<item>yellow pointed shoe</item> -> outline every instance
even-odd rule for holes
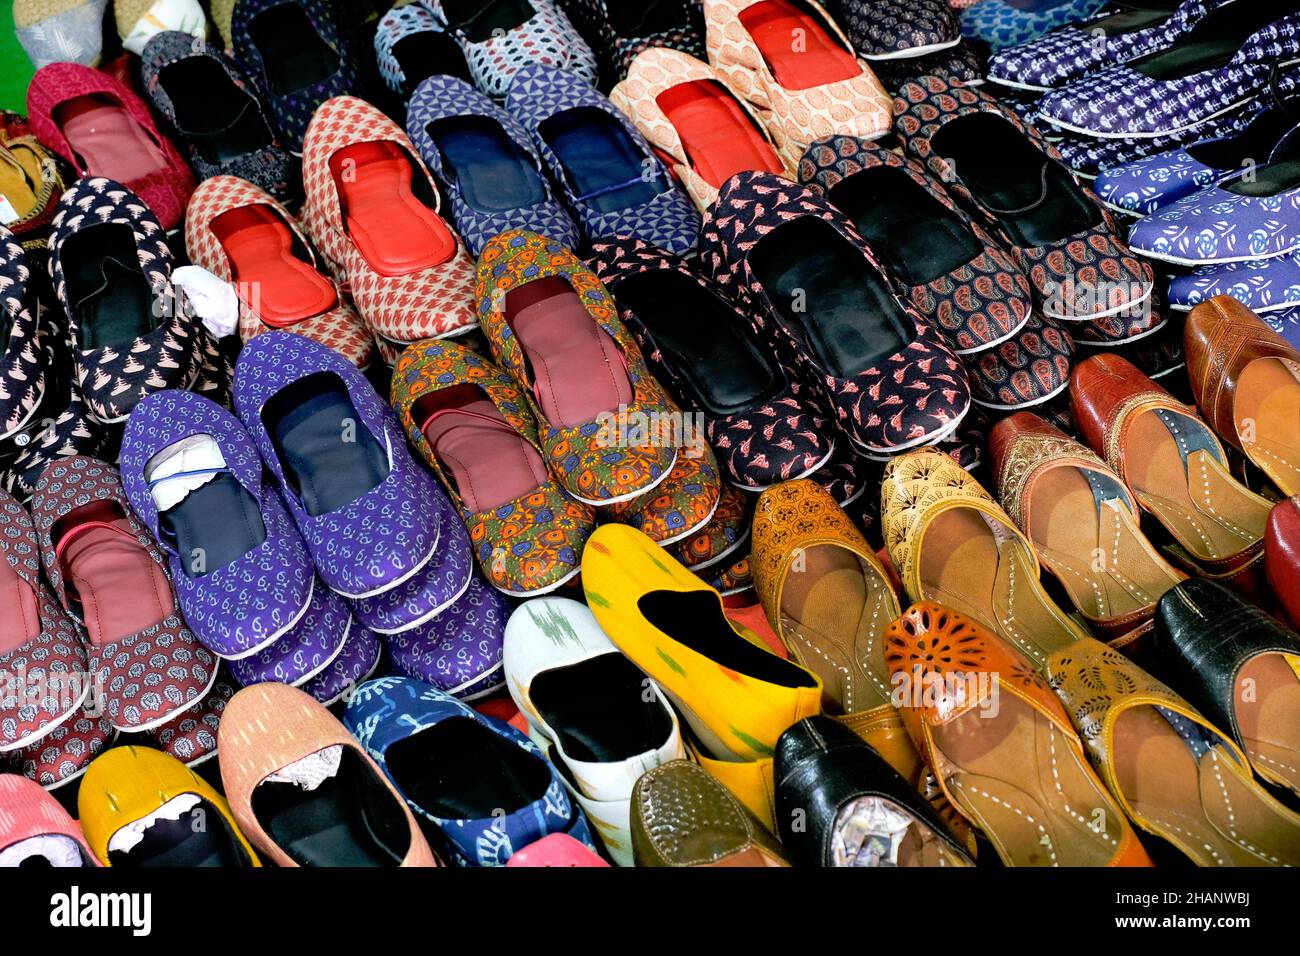
[[[78,813],[87,843],[104,866],[131,867],[261,867],[257,855],[239,829],[225,798],[194,772],[169,754],[147,747],[123,746],[109,750],[94,760],[83,776],[78,796]]]
[[[1068,712],[1095,769],[1134,824],[1170,842],[1199,866],[1300,866],[1300,817],[1270,796],[1254,778],[1247,757],[1238,746],[1183,699],[1117,651],[1092,638],[1049,657],[1046,678]]]
[[[1007,640],[1041,669],[1050,654],[1091,636],[1088,630],[1056,605],[1041,586],[1039,560],[1029,540],[979,483],[947,455],[929,450],[919,450],[895,457],[885,469],[881,487],[881,512],[886,545],[908,595],[914,601],[936,601],[978,621]]]
[[[813,672],[772,652],[759,638],[732,623],[725,615],[720,595],[638,530],[622,525],[603,524],[589,539],[582,558],[582,580],[588,604],[609,638],[667,693],[688,726],[691,748],[699,761],[771,829],[774,823],[773,755],[779,735],[798,720],[820,713],[822,682]]]

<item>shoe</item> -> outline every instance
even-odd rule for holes
[[[273,134],[271,118],[264,113],[256,86],[227,55],[197,42],[190,33],[172,30],[155,34],[148,42],[141,57],[142,80],[153,107],[166,119],[187,151],[189,161],[199,182],[223,174],[243,178],[285,202],[295,198],[299,174],[296,161]]]
[[[623,114],[590,83],[574,73],[533,63],[514,74],[506,106],[527,131],[551,178],[574,215],[586,242],[631,234],[679,255],[694,251],[700,226],[699,214],[650,145]],[[563,241],[560,236],[543,232],[550,238]]]
[[[970,391],[964,368],[936,329],[913,308],[904,304],[888,273],[845,216],[815,193],[770,174],[744,173],[728,181],[706,221],[701,242],[703,264],[714,280],[734,293],[764,320],[763,334],[784,365],[800,370],[807,381],[817,383],[820,399],[835,412],[838,422],[860,453],[878,458],[939,440],[953,431],[970,406]]]
[[[1293,627],[1300,626],[1300,594],[1292,585],[1300,571],[1300,500],[1290,498],[1275,505],[1270,513],[1265,540],[1265,558],[1267,577],[1282,606],[1283,611]]]
[[[13,233],[0,226],[0,364],[0,442],[8,440],[29,424],[45,399],[48,351],[40,341],[37,318],[39,303],[35,290],[29,285],[32,275],[25,250]]]
[[[757,169],[794,180],[801,149],[785,140],[779,126],[764,123],[760,114],[733,89],[720,72],[688,54],[664,47],[643,51],[629,66],[627,76],[610,91],[610,101],[629,117],[638,130],[671,167],[673,173],[701,212],[707,211],[717,199],[719,189],[735,173]]]
[[[51,463],[38,480],[30,507],[43,569],[61,605],[86,631],[88,662],[108,720],[120,731],[139,732],[158,726],[199,703],[217,680],[218,659],[203,647],[181,616],[165,560],[153,538],[131,510],[116,469],[97,459],[74,457]]]
[[[142,746],[119,746],[96,758],[82,779],[78,795],[78,814],[88,844],[104,866],[130,868],[221,867],[248,868],[262,865],[226,799],[196,773],[168,754]]]
[[[0,816],[4,822],[0,829],[0,869],[48,866],[56,868],[96,867],[100,864],[84,837],[81,827],[54,797],[47,793],[37,784],[17,774],[3,773],[0,777]]]
[[[667,547],[668,552],[688,569],[708,582],[712,576],[709,569],[720,570],[747,555],[753,512],[753,503],[751,495],[731,484],[723,484],[719,502],[712,518],[701,530]]]
[[[983,0],[966,7],[961,14],[961,29],[963,36],[974,42],[981,42],[994,51],[1025,45],[1060,27],[1093,19],[1107,7],[1107,0],[1068,0],[1022,3],[1011,0]]]
[[[251,437],[236,417],[210,401],[191,393],[169,390],[152,395],[135,408],[126,426],[119,460],[123,487],[132,509],[165,554],[181,611],[206,647],[221,658],[238,659],[256,654],[292,632],[309,607],[316,580],[311,558],[286,507],[272,484],[263,482],[263,465]]]
[[[961,41],[959,23],[944,0],[832,0],[827,9],[840,20],[858,52],[867,60],[882,61],[917,58],[952,48]]]
[[[951,81],[973,86],[983,85],[986,71],[986,56],[973,44],[962,39],[957,45],[918,57],[871,61],[871,67],[887,92],[894,96],[905,83],[916,81],[926,76],[936,75]]]
[[[643,774],[632,789],[631,828],[636,867],[789,867],[781,846],[755,815],[711,774],[688,760],[673,760]]]
[[[506,863],[506,867],[609,868],[610,864],[587,846],[565,833],[552,833],[514,853]]]
[[[1247,5],[1226,4],[1209,13],[1170,47],[1087,76],[1045,96],[1038,106],[1044,121],[1070,132],[1098,138],[1148,138],[1194,128],[1210,118],[1240,109],[1266,87],[1272,68],[1300,60],[1300,13],[1294,0],[1258,0]]]
[[[657,47],[676,49],[701,60],[707,59],[703,34],[697,22],[701,9],[690,0],[651,0],[634,6],[614,0],[560,0],[569,19],[582,33],[600,61],[601,73],[607,83],[616,83],[626,77],[628,66],[644,50]]]
[[[1231,739],[1213,726],[1188,703],[1122,655],[1091,639],[1052,657],[1046,668],[1047,680],[1073,719],[1094,768],[1135,825],[1169,842],[1198,866],[1285,866],[1300,858],[1300,816],[1276,801],[1255,781],[1245,754]]]
[[[33,65],[38,68],[54,63],[69,62],[94,67],[100,63],[104,34],[104,21],[108,0],[57,0],[53,3],[43,0],[15,0],[12,13],[16,37]]]
[[[652,373],[687,407],[703,418],[705,437],[718,454],[731,482],[754,492],[782,481],[803,477],[825,464],[836,446],[825,414],[810,400],[808,387],[782,367],[767,350],[759,347],[759,322],[690,262],[637,238],[595,243],[588,263],[616,300],[623,320],[635,335]]]
[[[72,63],[58,62],[38,70],[27,90],[27,106],[32,130],[40,140],[70,164],[78,177],[115,180],[137,195],[166,230],[179,225],[188,199],[196,184],[192,173],[173,143],[161,134],[144,101],[124,84],[101,71]]]
[[[304,338],[282,331],[256,337],[241,353],[234,383],[235,408],[297,525],[321,580],[343,597],[356,601],[383,595],[414,579],[428,580],[441,563],[435,558],[442,536],[463,535],[465,531],[434,481],[412,458],[395,417],[362,374],[342,356]]]
[[[464,0],[426,0],[425,5],[448,24],[448,30],[462,48],[475,86],[498,101],[504,100],[515,75],[524,66],[535,63],[570,70],[593,84],[597,83],[598,67],[596,57],[555,0],[491,0],[486,4]]]
[[[248,69],[263,96],[285,145],[292,151],[305,150],[304,139],[315,111],[330,99],[350,94],[360,86],[359,72],[344,32],[330,5],[319,0],[237,0],[232,9],[229,47],[234,58]]]
[[[904,778],[864,740],[838,722],[822,715],[803,719],[782,734],[776,749],[777,815],[782,843],[797,865],[827,867],[904,867],[909,866],[968,867],[975,863],[936,812]]]
[[[1267,782],[1300,793],[1300,736],[1297,732],[1300,697],[1296,668],[1300,663],[1300,636],[1214,581],[1195,579],[1183,583],[1163,597],[1157,616],[1154,648],[1160,671],[1168,683],[1245,751],[1256,773]]]
[[[366,101],[346,96],[328,100],[317,109],[303,144],[303,172],[306,197],[299,221],[338,279],[346,286],[361,316],[380,339],[399,349],[419,339],[464,333],[473,326],[473,262],[463,243],[439,214],[440,202],[434,181],[402,129]]]
[[[931,319],[959,356],[984,351],[1014,336],[1029,321],[1034,305],[1029,280],[1007,253],[948,197],[941,184],[932,179],[920,164],[874,144],[849,137],[833,137],[815,142],[805,154],[799,168],[800,182],[841,210],[908,290],[909,299],[921,314]],[[919,236],[929,237],[924,249],[916,243]]]
[[[1077,341],[1061,324],[1051,319],[1031,314],[1022,328],[1011,337],[988,349],[964,356],[974,404],[995,412],[1011,412],[1041,405],[1054,399],[1068,388],[1071,368]],[[1084,322],[1070,325],[1076,334],[1085,327]]]
[[[992,82],[1016,90],[1044,93],[1069,84],[1095,72],[1168,49],[1194,32],[1197,25],[1226,0],[1176,0],[1172,3],[1104,9],[1092,19],[1060,27],[1028,43],[1001,49],[989,59],[987,78]]]
[[[267,682],[275,682],[297,687],[308,685],[333,666],[352,642],[353,634],[364,630],[346,601],[313,576],[309,602],[299,618],[284,634],[254,653],[227,662],[228,672],[240,687]]]
[[[327,709],[303,691],[273,682],[241,689],[227,705],[218,734],[221,779],[235,820],[253,845],[275,866],[431,867],[440,865],[402,797],[358,741]]]
[[[1137,315],[1151,296],[1154,280],[1150,267],[1134,257],[1119,235],[1111,215],[1062,164],[1060,155],[1040,133],[983,92],[932,77],[902,87],[895,105],[896,129],[907,153],[919,161],[1001,241],[1033,285],[1045,316],[1066,321],[1087,321],[1118,313]]]
[[[479,319],[493,357],[522,390],[538,427],[547,466],[565,490],[580,502],[601,507],[646,495],[670,474],[679,452],[661,436],[662,426],[680,415],[658,382],[651,377],[634,339],[619,319],[612,298],[594,274],[570,250],[543,236],[521,230],[503,233],[489,242],[480,258],[476,291]],[[647,435],[641,421],[653,423]]]
[[[170,280],[174,262],[161,225],[146,204],[147,200],[111,179],[95,178],[77,181],[62,195],[50,238],[49,270],[58,303],[66,314],[74,347],[76,380],[88,411],[103,425],[121,423],[141,399],[159,390],[190,388],[198,374],[205,331],[194,317],[188,301]]]
[[[641,775],[664,763],[686,757],[675,713],[664,694],[629,661],[600,629],[590,610],[575,600],[551,597],[528,601],[512,614],[506,629],[504,658],[507,684],[514,701],[528,723],[530,737],[547,754],[615,862],[622,867],[633,865],[630,823],[632,788]]]
[[[192,262],[233,285],[240,301],[239,334],[244,343],[273,328],[292,331],[339,352],[360,368],[367,368],[375,358],[375,339],[307,237],[302,227],[281,203],[253,183],[230,176],[218,176],[201,183],[188,205],[185,226],[186,250]]]
[[[694,757],[766,825],[773,825],[771,756],[778,737],[793,722],[820,711],[822,682],[814,673],[771,652],[757,637],[737,629],[725,616],[719,595],[640,532],[622,525],[609,524],[596,529],[584,552],[582,581],[588,604],[605,634],[666,693],[689,728],[688,738]]]
[[[1231,445],[1243,452],[1287,496],[1300,495],[1300,443],[1296,439],[1296,426],[1300,419],[1300,353],[1241,303],[1226,295],[1196,306],[1186,322],[1185,335],[1188,370],[1193,396],[1215,430]]]
[[[601,519],[615,521],[637,529],[662,546],[666,547],[685,540],[705,529],[712,520],[720,504],[722,489],[717,460],[706,445],[697,450],[684,449],[679,452],[668,477],[651,492],[638,498],[613,504],[601,509]]]
[[[1119,356],[1103,353],[1079,363],[1072,376],[1071,393],[1073,417],[1082,438],[1132,490],[1139,505],[1169,532],[1176,543],[1165,550],[1169,558],[1188,573],[1226,580],[1253,592],[1259,582],[1262,542],[1270,504],[1236,481],[1229,471],[1227,458],[1218,439],[1192,408],[1180,403]]]
[[[446,31],[446,24],[420,2],[394,7],[380,18],[374,37],[374,43],[378,72],[390,90],[404,101],[408,101],[423,80],[434,75],[449,76],[472,82],[467,61],[459,44]]]
[[[220,677],[199,705],[183,713],[169,722],[147,732],[148,738],[162,751],[178,760],[187,767],[194,768],[217,756],[217,733],[224,709],[237,690],[236,686]]]
[[[389,677],[370,681],[356,689],[344,715],[346,725],[423,824],[438,834],[447,857],[456,866],[504,866],[515,852],[552,833],[566,833],[595,850],[583,812],[571,803],[559,775],[532,741],[508,724],[476,712],[463,703],[429,685],[405,678]]]
[[[767,0],[761,6],[744,0],[703,0],[709,61],[741,96],[751,103],[769,126],[778,125],[784,138],[801,153],[817,140],[837,134],[872,140],[889,132],[891,121],[891,98],[866,63],[859,60],[847,36],[815,1]],[[914,4],[909,15],[914,23],[921,13]],[[799,37],[799,45],[792,45],[791,37]]]
[[[993,471],[997,479],[998,496],[1008,514],[1025,533],[1043,565],[1059,581],[1073,605],[1096,634],[1131,656],[1138,645],[1147,643],[1159,599],[1186,576],[1167,563],[1140,530],[1140,509],[1122,480],[1100,458],[1036,415],[1023,411],[998,422],[989,434]]]
[[[579,227],[543,172],[543,161],[523,121],[462,80],[448,76],[435,76],[424,81],[412,96],[407,109],[407,130],[421,157],[439,181],[457,227],[471,255],[478,256],[490,239],[507,230],[526,228],[575,249],[582,241]]]
[[[355,625],[348,632],[340,654],[322,672],[302,686],[302,690],[323,705],[330,707],[351,696],[358,685],[371,678],[377,670],[383,656],[384,645],[377,635],[360,625]]]
[[[590,507],[571,498],[547,470],[535,420],[511,377],[469,349],[451,342],[435,341],[415,344],[400,356],[393,378],[392,403],[412,446],[441,481],[465,523],[481,569],[494,588],[518,598],[539,595],[561,587],[577,575],[582,549],[597,520]]]
[[[949,457],[933,450],[920,450],[898,457],[886,467],[881,486],[881,515],[886,546],[908,597],[915,601],[939,602],[992,630],[1039,666],[1054,652],[1089,636],[1087,630],[1054,603],[1039,581],[1039,558],[1028,539],[972,476],[960,469]]]
[[[81,455],[95,457],[108,452],[109,438],[108,429],[92,419],[83,399],[76,392],[56,415],[35,433],[33,437],[7,468],[3,476],[3,490],[24,501],[30,499],[40,475],[49,464],[59,459]]]
[[[28,252],[30,265],[37,271],[43,272],[50,225],[67,180],[63,163],[36,138],[27,119],[18,114],[0,110],[0,194],[13,208],[14,218],[4,226]]]
[[[1231,297],[1259,316],[1300,307],[1300,251],[1276,258],[1207,265],[1173,277],[1170,282],[1168,297],[1171,310],[1187,312],[1217,297]]]
[[[61,788],[79,779],[96,757],[113,745],[118,732],[102,714],[95,698],[87,696],[80,709],[43,736],[18,749],[0,753],[0,768],[7,767],[16,773],[20,773],[49,791]],[[177,720],[185,718],[183,713]]]
[[[1036,669],[1014,646],[965,616],[937,603],[921,602],[908,609],[886,631],[887,660],[902,703],[899,709],[916,745],[935,770],[941,787],[957,809],[982,831],[1006,866],[1152,866],[1120,807],[1086,762],[1083,746],[1058,698]],[[1096,808],[1099,812],[1084,817],[1076,807]]]

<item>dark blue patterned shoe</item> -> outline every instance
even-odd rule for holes
[[[31,274],[24,248],[6,228],[0,226],[0,442],[4,442],[31,422],[46,394],[46,367],[51,352],[39,335],[36,317],[38,306],[36,295],[29,285]]]
[[[960,42],[961,35],[957,20],[946,0],[834,0],[827,8],[842,25],[862,57],[873,61],[921,57],[953,47]]]
[[[966,9],[962,14],[961,27],[964,36],[984,43],[993,51],[1026,44],[1057,28],[1095,17],[1107,4],[1107,0],[1024,0],[1013,4],[1005,0],[983,0]]]
[[[1224,295],[1233,297],[1259,316],[1300,307],[1300,253],[1275,258],[1205,266],[1175,277],[1171,281],[1168,295],[1171,309],[1187,311],[1212,298]]]
[[[599,58],[605,88],[623,79],[632,60],[644,50],[656,47],[676,49],[702,60],[707,59],[704,39],[698,22],[698,6],[691,0],[645,0],[631,4],[624,0],[559,0],[571,21],[583,35]]]

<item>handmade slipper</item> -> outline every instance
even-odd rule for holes
[[[89,696],[78,712],[40,738],[19,749],[0,754],[0,767],[8,766],[48,790],[55,790],[78,779],[97,756],[111,746],[117,736],[117,731],[99,711],[95,699]]]
[[[255,653],[229,662],[230,675],[242,686],[271,681],[297,686],[306,684],[325,672],[342,654],[354,630],[363,630],[346,602],[317,579],[311,589],[310,601],[304,614],[285,634]]]
[[[363,627],[354,624],[348,631],[343,647],[333,662],[316,676],[302,686],[303,690],[325,706],[332,706],[352,694],[358,685],[369,679],[377,670],[383,655],[384,646],[379,637]]]
[[[226,705],[237,690],[236,686],[224,678],[219,678],[199,705],[183,713],[169,722],[147,732],[147,737],[153,741],[159,749],[192,768],[200,765],[217,755],[217,730]]]
[[[0,839],[0,869],[16,868],[35,864],[38,857],[44,863],[58,868],[95,867],[101,865],[84,837],[81,827],[68,813],[59,802],[36,783],[16,774],[0,773]]]
[[[461,47],[447,31],[445,22],[420,2],[403,6],[395,6],[381,17],[375,30],[374,45],[379,74],[391,91],[405,100],[409,99],[424,79],[436,75],[448,75],[471,81],[470,71]]]
[[[16,235],[0,225],[0,442],[8,439],[29,424],[45,398],[46,390],[48,349],[39,341],[37,316],[39,305],[35,290],[29,284],[32,275],[26,251]]]
[[[449,608],[418,628],[386,637],[393,669],[403,675],[429,684],[461,700],[472,700],[489,694],[500,688],[505,679],[502,670],[502,641],[510,606],[498,591],[490,587],[478,576],[473,575],[466,590]]]

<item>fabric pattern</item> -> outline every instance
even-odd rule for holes
[[[967,8],[962,14],[961,29],[964,36],[982,41],[995,51],[1028,43],[1057,28],[1093,17],[1104,8],[1107,0],[1072,0],[1025,9],[1004,0],[984,0]]]
[[[70,719],[53,728],[49,733],[20,749],[0,754],[0,768],[8,762],[14,770],[47,789],[52,790],[71,782],[81,775],[95,758],[112,744],[118,732],[105,717],[94,713],[92,700]]]
[[[945,0],[834,0],[828,5],[831,12],[836,14],[857,49],[867,58],[903,55],[913,51],[955,44],[961,38],[958,22]]]
[[[626,75],[628,66],[644,50],[661,47],[679,50],[699,59],[706,58],[704,39],[695,22],[694,12],[699,8],[690,0],[680,0],[681,16],[680,23],[673,28],[640,35],[620,35],[612,24],[607,5],[608,0],[560,0],[572,23],[593,43],[593,50],[601,61],[601,68],[605,81],[611,84],[622,80]]]
[[[292,686],[302,686],[321,674],[339,657],[354,631],[362,630],[345,601],[314,577],[306,610],[287,631],[275,640],[249,655],[226,662],[231,675],[242,687],[267,682],[283,683]]]
[[[975,85],[983,82],[986,71],[986,58],[971,42],[963,40],[958,45],[917,57],[905,57],[872,61],[871,67],[887,91],[894,95],[906,82],[912,82],[929,75],[936,75],[952,81]]]
[[[474,574],[463,593],[452,606],[419,628],[389,637],[387,642],[394,669],[401,674],[424,682],[460,699],[468,699],[489,693],[503,683],[502,653],[505,623],[510,613],[509,605],[499,592]]]
[[[316,676],[303,685],[301,689],[325,706],[332,706],[354,691],[358,685],[367,680],[378,668],[383,655],[384,646],[378,636],[355,623],[349,630],[341,650],[334,660]]]
[[[667,478],[649,493],[638,498],[610,505],[602,511],[602,516],[636,528],[661,545],[667,545],[684,539],[704,528],[713,517],[720,502],[721,488],[717,462],[712,452],[705,447],[698,457],[680,452]]]
[[[190,767],[197,766],[217,754],[217,730],[226,705],[237,690],[230,682],[219,678],[210,691],[197,706],[186,711],[171,721],[148,732],[161,750]]]
[[[393,51],[399,41],[413,35],[429,32],[436,33],[445,33],[445,22],[420,3],[416,2],[392,8],[379,19],[374,38],[374,45],[378,70],[382,79],[391,91],[399,96],[406,95],[408,80]]]
[[[1300,252],[1270,259],[1238,262],[1206,266],[1175,277],[1170,281],[1169,298],[1171,308],[1186,311],[1219,295],[1231,296],[1256,313],[1269,313],[1300,306]]]
[[[28,423],[45,396],[48,352],[39,339],[37,321],[31,307],[38,303],[30,284],[31,272],[25,250],[9,230],[0,226],[0,329],[7,329],[7,337],[0,344],[0,440],[7,438]]]
[[[66,62],[95,66],[102,55],[104,17],[108,0],[91,0],[69,5],[50,16],[41,16],[29,20],[21,14],[22,0],[15,4],[14,14],[16,35],[32,63],[39,68],[51,63]],[[40,7],[33,4],[34,11],[39,11]]]
[[[1203,189],[1166,205],[1133,225],[1129,239],[1134,250],[1148,257],[1176,263],[1196,265],[1266,259],[1285,255],[1300,248],[1300,186],[1284,188],[1265,196],[1244,195],[1230,190],[1243,179],[1239,177]]]
[[[1066,330],[1051,320],[1034,315],[1017,334],[990,349],[965,357],[970,376],[973,400],[989,409],[1006,410],[1039,404],[1059,394],[1068,386],[1074,348],[1074,341]]]
[[[723,484],[719,501],[712,517],[703,529],[669,546],[669,553],[695,574],[701,574],[709,568],[714,568],[725,559],[732,557],[746,544],[750,535],[753,506],[752,495],[731,485]]]

